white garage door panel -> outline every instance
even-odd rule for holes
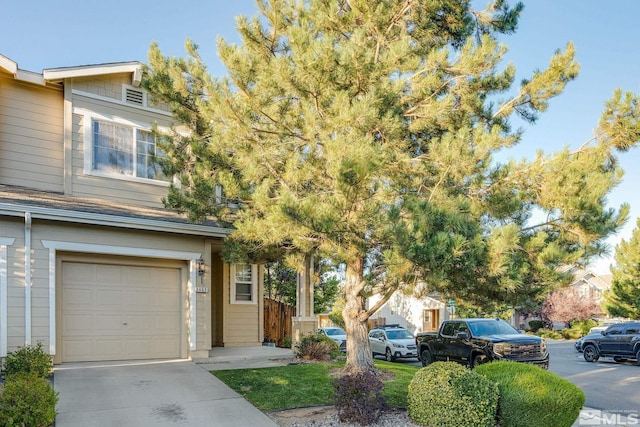
[[[80,262],[62,261],[62,314],[61,339],[63,352],[62,362],[138,359],[180,357],[181,339],[181,314],[180,270],[176,268],[168,268],[133,266],[96,264]]]

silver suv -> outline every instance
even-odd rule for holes
[[[397,325],[386,325],[376,327],[370,331],[369,336],[370,346],[374,357],[377,355],[383,355],[387,361],[391,362],[399,358],[418,358],[414,335],[406,329]]]

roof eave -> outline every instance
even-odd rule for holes
[[[46,69],[43,70],[44,81],[62,81],[69,78],[85,77],[123,73],[132,73],[132,82],[133,86],[139,86],[142,75],[142,64],[138,62],[126,62],[122,63],[114,63],[62,68]]]
[[[232,231],[228,228],[186,223],[181,223],[141,218],[99,214],[75,211],[28,206],[20,206],[0,203],[0,215],[22,217],[26,211],[30,213],[32,219],[39,219],[91,225],[109,226],[111,227],[182,234],[224,238]]]

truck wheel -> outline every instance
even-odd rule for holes
[[[423,367],[425,367],[430,364],[432,363],[432,357],[430,352],[427,348],[421,352],[420,356],[420,360]]]
[[[588,345],[583,348],[583,354],[585,361],[590,362],[595,362],[599,359],[599,355],[597,350],[595,346],[591,344]]]
[[[385,357],[385,358],[388,362],[392,362],[395,361],[395,357],[392,353],[390,349],[391,348],[386,348]]]
[[[482,354],[476,354],[475,356],[474,354],[472,361],[472,366],[470,367],[474,368],[478,366],[487,362],[487,360],[486,355]]]

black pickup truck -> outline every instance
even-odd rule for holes
[[[520,333],[505,321],[500,319],[481,318],[448,320],[443,322],[438,332],[426,332],[418,333],[415,340],[419,357],[423,367],[435,361],[453,361],[467,365],[472,368],[483,363],[498,360],[507,360],[535,364],[548,370],[549,358],[546,342],[540,337]]]

